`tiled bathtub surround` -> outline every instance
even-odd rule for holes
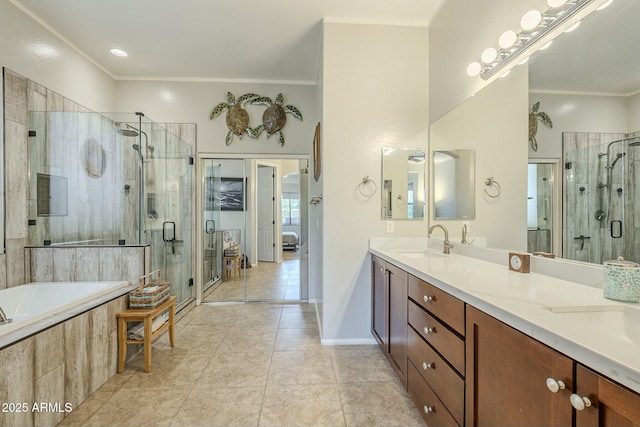
[[[609,166],[619,153],[625,153],[608,175],[606,154],[608,143],[632,137],[638,134],[563,133],[563,257],[583,261],[597,263],[623,256],[626,260],[640,261],[640,229],[639,205],[640,201],[640,147],[630,147],[625,143],[613,143],[610,149]],[[621,221],[622,238],[612,238],[611,221]],[[620,229],[618,224],[614,224],[613,235],[618,236]],[[595,214],[602,210],[602,219],[598,220]],[[590,237],[583,242],[580,236]],[[608,188],[602,185],[609,183]]]
[[[73,410],[77,407],[116,373],[117,363],[117,335],[115,314],[126,308],[128,295],[120,297],[4,348],[0,349],[0,364],[3,373],[0,377],[0,402],[27,403],[29,409],[25,412],[8,411],[0,413],[0,426],[53,426],[63,420],[66,415],[64,408],[67,402]],[[42,402],[54,404],[59,403],[62,411],[39,412],[33,410],[33,404]]]

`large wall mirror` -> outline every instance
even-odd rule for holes
[[[426,205],[426,162],[425,149],[397,149],[385,148],[382,152],[382,165],[383,187],[381,192],[382,196],[382,219],[423,219]]]
[[[434,219],[471,219],[475,217],[475,151],[468,149],[453,149],[449,150],[434,150],[433,155],[433,183]]]
[[[484,122],[470,126],[468,113],[466,119],[453,121],[445,116],[432,125],[431,141],[438,141],[437,149],[456,148],[455,140],[445,136],[439,122],[448,120],[448,133],[459,127],[472,127],[476,138],[492,142],[503,149],[505,153],[487,156],[482,145],[476,145],[476,166],[479,180],[491,175],[502,183],[502,194],[494,200],[481,197],[482,188],[478,189],[476,220],[471,221],[471,227],[491,223],[481,229],[490,246],[503,249],[538,250],[527,239],[536,239],[544,244],[543,252],[553,251],[557,257],[595,263],[621,256],[634,261],[640,261],[640,220],[640,91],[640,55],[634,54],[640,44],[640,33],[637,29],[637,18],[640,14],[640,2],[615,0],[606,8],[592,12],[571,32],[560,34],[548,48],[532,55],[527,65],[515,67],[505,79],[498,79],[456,108],[454,112],[468,110],[473,103],[475,115],[487,111],[500,120],[501,125]],[[537,206],[537,222],[527,221],[527,190],[531,188],[527,180],[529,164],[557,164],[553,170],[534,173],[538,189],[550,182],[557,182],[558,196],[553,196],[556,203],[545,195]],[[535,152],[529,143],[528,124],[520,122],[538,102],[538,112],[546,112],[553,124],[552,129],[539,122],[536,137],[538,148]],[[496,111],[509,96],[513,111]],[[526,89],[509,82],[523,77],[527,84]],[[506,154],[514,147],[524,147],[526,153]],[[509,92],[495,88],[512,85]],[[553,227],[550,235],[544,227]]]

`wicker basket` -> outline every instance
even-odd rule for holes
[[[161,281],[160,270],[156,270],[139,278],[139,289],[130,292],[129,297],[129,309],[152,309],[158,306],[167,300],[169,296],[170,287],[168,282]],[[151,282],[151,277],[157,273],[155,282]]]

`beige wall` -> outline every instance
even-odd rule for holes
[[[324,198],[321,204],[323,212],[323,244],[322,335],[324,344],[362,341],[373,342],[370,332],[370,278],[371,272],[370,259],[367,254],[369,237],[390,236],[386,233],[385,221],[381,220],[381,151],[383,147],[400,148],[426,148],[428,125],[427,83],[428,44],[427,29],[422,27],[341,24],[325,22],[323,38],[322,102],[323,146],[323,187]],[[426,236],[426,221],[394,221],[395,229],[394,237]],[[378,184],[378,192],[368,200],[359,195],[356,187],[366,175]]]
[[[430,149],[474,149],[476,154],[476,183],[475,187],[476,209],[476,219],[466,221],[470,237],[487,237],[489,247],[526,251],[526,238],[527,147],[528,111],[526,92],[528,85],[528,75],[526,67],[518,67],[508,77],[501,79],[486,87],[432,125],[430,133]],[[493,199],[484,195],[484,179],[492,177],[501,185],[501,196]],[[446,225],[453,236],[461,235],[462,221],[454,220],[437,220]],[[494,188],[489,191],[494,195]]]

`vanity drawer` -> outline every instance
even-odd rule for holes
[[[459,372],[464,376],[465,370],[465,363],[464,341],[453,332],[448,329],[439,321],[424,311],[421,307],[410,301],[408,302],[408,323]]]
[[[432,285],[414,276],[409,275],[408,284],[408,294],[410,298],[447,324],[458,333],[464,336],[465,332],[465,311],[464,302]]]
[[[410,327],[408,329],[408,357],[420,374],[444,404],[459,424],[462,424],[464,419],[464,380],[423,340],[419,334]]]
[[[424,419],[428,425],[450,427],[460,427],[454,418],[448,411],[444,405],[425,381],[410,361],[408,364],[408,391],[409,395]]]

